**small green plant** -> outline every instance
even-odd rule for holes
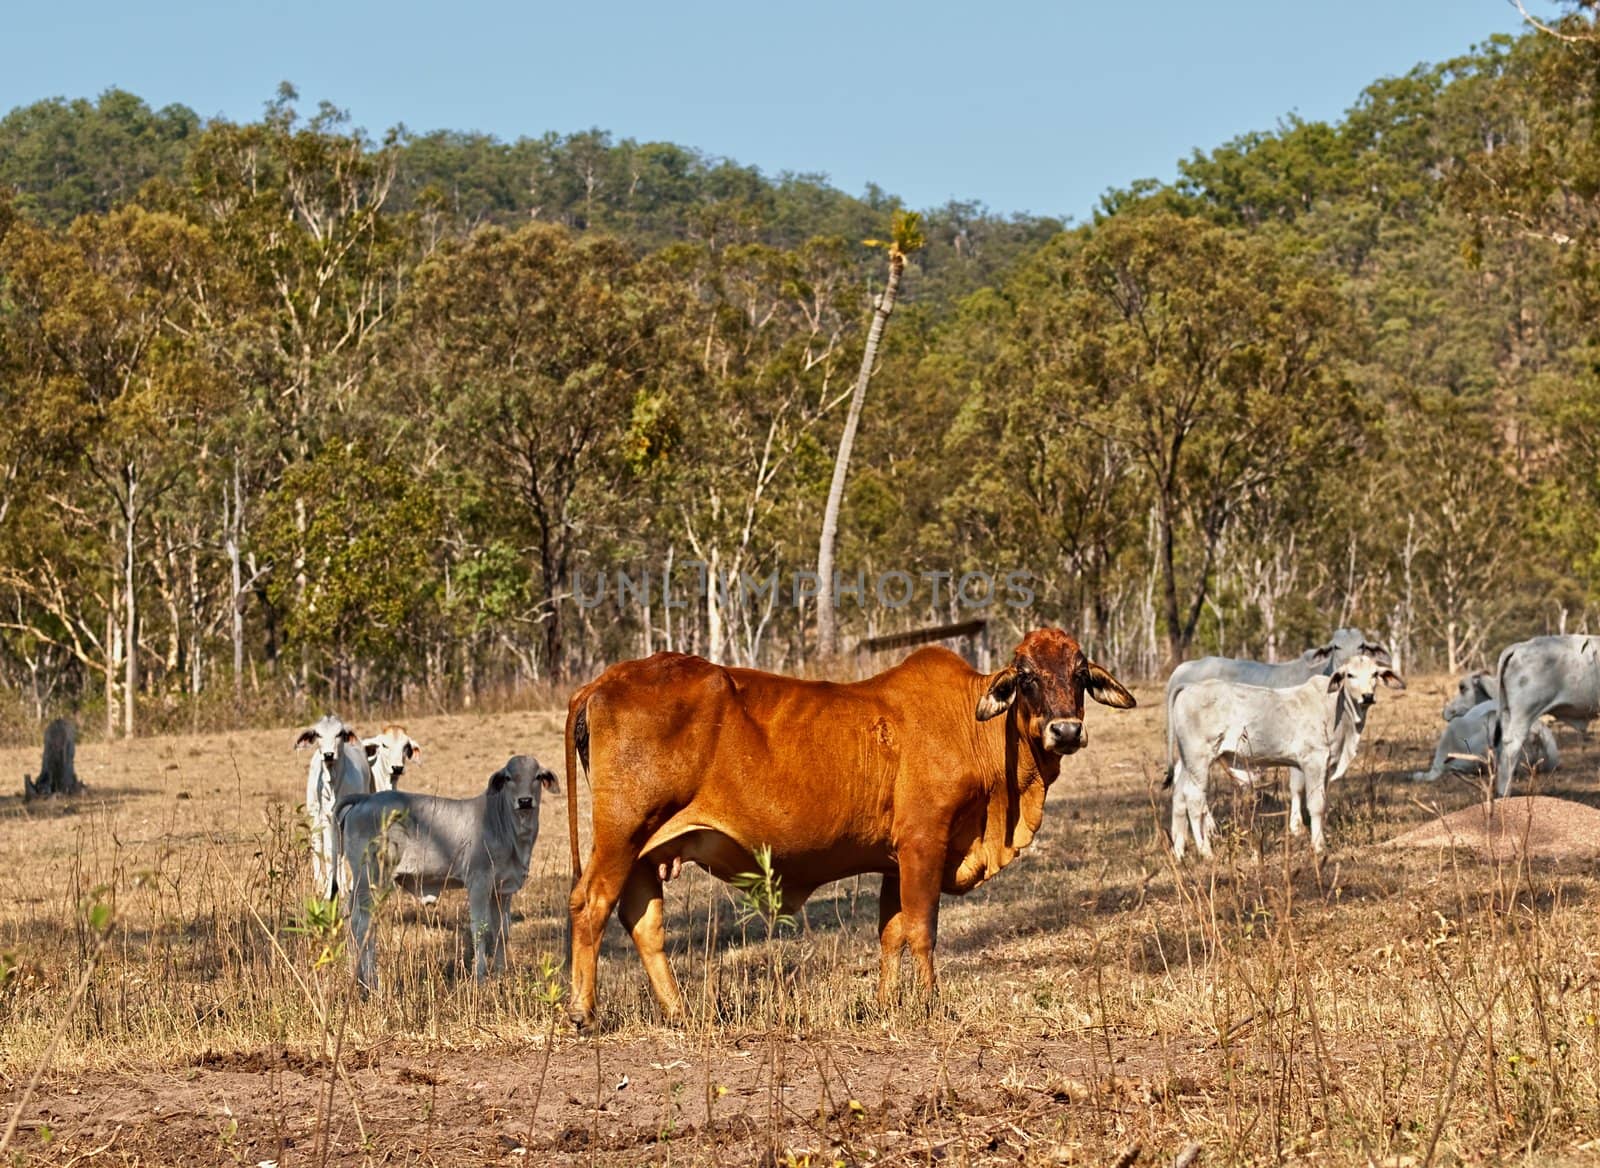
[[[562,978],[562,962],[548,951],[540,954],[538,969],[538,986],[535,991],[535,999],[548,1007],[553,1011],[564,998],[566,991]]]
[[[560,960],[547,951],[540,954],[538,966],[538,984],[534,994],[536,1000],[546,1006],[548,1014],[538,1078],[530,1107],[528,1129],[523,1141],[523,1147],[532,1146],[535,1121],[546,1083],[550,1059],[553,1049],[558,1008],[566,993],[562,978],[563,966]]]
[[[305,897],[299,919],[285,928],[289,933],[307,937],[319,950],[313,965],[314,969],[321,969],[340,961],[344,952],[344,937],[336,900],[313,895]]]
[[[782,929],[794,930],[796,923],[793,915],[781,912],[783,900],[780,877],[773,869],[770,846],[763,844],[754,850],[753,857],[757,866],[757,870],[736,875],[732,882],[736,890],[737,923],[742,927],[758,919],[764,924],[769,941]]]

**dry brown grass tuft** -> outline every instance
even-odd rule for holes
[[[1600,1148],[1600,864],[1478,863],[1457,852],[1404,853],[1372,846],[1481,797],[1465,782],[1418,789],[1401,777],[1431,751],[1445,680],[1414,682],[1405,697],[1380,700],[1354,772],[1331,792],[1330,853],[1319,866],[1300,843],[1285,845],[1283,801],[1212,791],[1223,829],[1215,864],[1174,866],[1165,842],[1159,697],[1124,715],[1095,710],[1090,749],[1067,764],[1034,847],[987,888],[944,904],[940,942],[944,997],[883,1013],[874,1008],[876,878],[837,884],[809,904],[801,932],[767,941],[759,921],[740,928],[730,892],[694,871],[668,886],[673,960],[697,1013],[682,1031],[660,1027],[630,945],[611,929],[601,971],[602,1037],[578,1040],[559,1021],[551,987],[564,941],[566,800],[547,800],[533,872],[516,905],[509,976],[480,989],[470,981],[463,898],[426,908],[395,897],[379,937],[387,988],[367,1001],[353,994],[338,930],[308,911],[302,768],[290,730],[85,744],[78,759],[90,796],[71,806],[0,802],[0,1106],[7,1114],[44,1054],[96,943],[92,903],[114,910],[109,939],[11,1151],[27,1162],[277,1163],[1109,1163],[1139,1147],[1138,1164],[1168,1163],[1198,1142],[1199,1162],[1438,1163],[1518,1158],[1580,1162]],[[513,751],[560,760],[561,713],[406,718],[426,753],[409,787],[469,794]],[[1570,738],[1542,792],[1596,804],[1596,751]],[[20,780],[33,750],[0,751],[0,772]]]

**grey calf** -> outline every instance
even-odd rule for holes
[[[538,829],[541,792],[560,792],[556,776],[531,756],[518,755],[491,776],[484,794],[468,799],[452,799],[395,790],[340,798],[335,810],[344,856],[353,872],[349,909],[358,980],[367,989],[378,988],[372,918],[374,899],[388,887],[399,886],[418,896],[434,895],[450,887],[464,887],[468,893],[477,979],[504,968],[511,897],[524,885]]]

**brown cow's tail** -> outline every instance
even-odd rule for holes
[[[592,686],[585,686],[574,695],[569,705],[565,736],[565,763],[568,797],[568,817],[571,872],[574,889],[582,873],[578,823],[578,764],[581,759],[586,778],[589,773],[589,758],[590,736],[587,705]]]
[[[581,759],[586,778],[589,773],[590,751],[590,733],[587,705],[593,686],[592,682],[575,693],[570,701],[565,734],[565,765],[567,785],[567,809],[572,887],[575,894],[582,872],[578,823],[579,807],[578,763]],[[570,970],[572,964],[574,919],[569,915],[566,937],[566,964]],[[591,807],[593,793],[591,781]]]

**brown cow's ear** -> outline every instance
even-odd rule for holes
[[[303,747],[314,745],[318,737],[315,731],[310,728],[301,732],[295,741],[294,745],[294,749],[299,749]]]
[[[1402,677],[1390,669],[1383,669],[1379,675],[1380,679],[1391,688],[1400,689],[1406,689],[1406,684]]]
[[[977,721],[986,721],[1002,713],[1011,706],[1014,700],[1017,683],[1017,670],[1013,667],[1008,667],[996,675],[990,683],[986,691],[977,703],[975,715]]]
[[[1126,709],[1135,707],[1137,703],[1133,695],[1100,665],[1090,662],[1088,666],[1088,681],[1085,687],[1087,693],[1098,702],[1115,708]]]

